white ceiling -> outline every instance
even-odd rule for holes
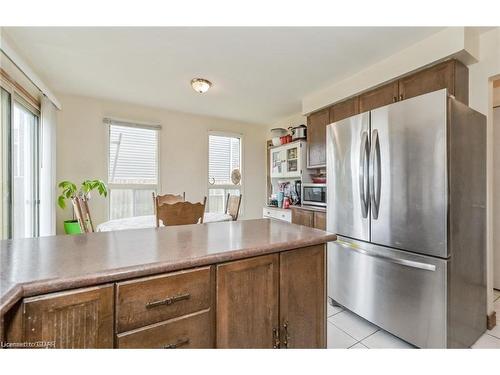
[[[257,123],[269,124],[301,110],[301,98],[307,94],[344,78],[440,30],[440,28],[392,27],[297,27],[289,28],[257,27],[231,28],[215,27],[168,28],[164,27],[134,28],[7,27],[3,29],[18,50],[52,89],[60,92],[111,99],[192,113],[209,115]],[[207,94],[201,95],[191,90],[190,80],[195,77],[207,78],[215,84]]]

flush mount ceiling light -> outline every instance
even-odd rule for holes
[[[191,80],[191,85],[194,90],[199,93],[203,93],[207,92],[210,87],[213,86],[211,82],[205,79],[199,78],[195,78]]]

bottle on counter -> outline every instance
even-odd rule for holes
[[[283,202],[283,208],[286,209],[290,208],[290,201],[289,197],[284,197]]]

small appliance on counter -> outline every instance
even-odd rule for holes
[[[315,206],[326,207],[327,204],[326,199],[326,183],[302,183],[302,205],[308,205]]]

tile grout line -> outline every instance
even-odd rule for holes
[[[360,340],[359,340],[355,338],[347,332],[338,326],[334,323],[332,322],[328,322],[333,325],[338,329],[343,332],[356,341],[357,341],[354,345],[358,344],[356,343],[361,343],[361,341],[362,341],[379,331],[381,329],[377,326],[374,327],[377,327],[376,331],[372,333]]]

